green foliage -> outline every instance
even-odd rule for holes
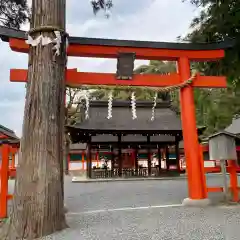
[[[27,4],[27,0],[0,0],[0,25],[1,25],[13,28],[19,29],[21,24],[25,23],[28,19],[29,14],[29,10]]]
[[[95,14],[101,10],[104,10],[106,14],[107,17],[109,17],[108,11],[113,7],[113,5],[112,0],[91,0],[91,4],[93,9],[94,14]]]
[[[197,124],[200,126],[206,126],[207,128],[204,135],[208,135],[217,131],[222,130],[230,124],[232,120],[233,115],[235,115],[239,110],[240,105],[237,99],[236,93],[236,89],[230,87],[227,89],[195,89],[194,91],[196,111]]]
[[[148,65],[143,65],[137,68],[134,72],[137,74],[158,74],[162,75],[176,72],[176,62],[151,60]],[[161,92],[163,93],[158,93],[158,98],[164,101],[170,101],[171,99],[171,94],[167,92]],[[152,94],[149,96],[144,95],[147,94],[147,88],[146,90],[142,92],[142,96],[139,96],[138,99],[144,100],[148,100],[153,99],[154,95]]]
[[[189,1],[202,9],[200,15],[193,19],[191,26],[192,31],[189,35],[185,37],[185,40],[189,40],[193,42],[211,42],[222,41],[231,39],[235,39],[236,43],[234,47],[226,51],[226,57],[219,62],[215,63],[204,63],[199,66],[204,73],[213,75],[213,74],[217,75],[220,74],[228,76],[229,82],[234,84],[239,82],[240,78],[240,1],[238,0],[219,1],[213,0],[187,0]]]
[[[176,72],[176,63],[174,62],[159,61],[155,60],[150,60],[149,64],[147,65],[143,65],[139,67],[135,70],[135,73],[140,74],[166,74]]]
[[[27,4],[27,0],[0,0],[0,25],[6,26],[12,28],[19,29],[21,25],[29,21],[30,19],[30,9],[29,9]],[[104,10],[107,18],[108,16],[109,18],[109,11],[113,6],[112,0],[91,0],[90,2],[92,6],[94,14],[97,14],[100,10]]]
[[[193,65],[202,73],[206,75],[224,75],[228,77],[229,83],[228,89],[195,89],[195,101],[197,121],[199,125],[203,125],[207,126],[206,135],[223,129],[231,123],[232,116],[240,113],[240,104],[239,100],[240,92],[240,30],[240,1],[238,0],[219,1],[213,0],[183,0],[190,2],[201,9],[200,15],[193,19],[191,26],[191,32],[183,39],[193,42],[211,42],[226,41],[230,39],[235,39],[235,44],[233,48],[226,50],[225,58],[218,62],[211,62],[196,64]]]

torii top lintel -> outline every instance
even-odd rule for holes
[[[220,59],[224,57],[224,50],[234,46],[235,41],[231,40],[223,42],[213,43],[180,43],[158,42],[139,41],[119,40],[92,38],[74,37],[69,37],[68,56],[110,58],[117,58],[119,52],[134,52],[136,55],[136,59],[155,60],[176,60],[182,57],[186,57],[190,60],[195,61],[211,61]],[[28,53],[30,47],[25,42],[27,37],[26,32],[12,29],[4,27],[0,27],[0,38],[4,41],[8,41],[12,50],[19,52]]]

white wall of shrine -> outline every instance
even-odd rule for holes
[[[73,170],[71,171],[78,170],[86,170],[87,168],[87,164],[85,160],[84,165],[84,169],[83,167],[83,163],[81,162],[70,162],[69,165],[69,170]],[[99,160],[98,162],[96,161],[92,161],[92,167],[101,167],[104,163],[104,162]],[[111,168],[111,163],[109,160],[108,165],[108,167]]]

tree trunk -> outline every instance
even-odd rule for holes
[[[48,235],[65,228],[66,226],[64,211],[63,169],[64,128],[64,102],[65,80],[66,55],[65,44],[62,46],[60,56],[54,57],[53,44],[44,46],[30,47],[29,60],[29,67],[28,82],[23,125],[23,133],[21,141],[19,165],[17,172],[10,231],[18,239],[33,239]],[[33,0],[32,5],[33,14],[32,23],[32,27],[51,25],[65,30],[65,0]],[[44,36],[54,37],[53,33],[45,32]],[[32,36],[37,37],[38,33]]]

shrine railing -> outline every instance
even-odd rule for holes
[[[141,177],[155,177],[166,176],[174,174],[178,174],[179,176],[179,172],[170,170],[168,171],[164,169],[160,170],[159,169],[159,168],[154,167],[151,169],[151,173],[149,175],[148,168],[141,168],[137,169],[129,168],[122,169],[122,173],[120,175],[119,170],[120,169],[112,169],[114,170],[106,169],[93,169],[92,172],[92,178],[96,179],[100,179],[100,178],[104,179],[109,178],[117,178],[122,177],[122,178]]]
[[[107,169],[93,169],[92,174],[92,178],[108,178],[129,177],[147,177],[148,175],[148,169],[146,168],[143,168],[139,169],[122,169],[122,173],[120,175],[119,170],[120,169],[115,169],[111,170]]]

